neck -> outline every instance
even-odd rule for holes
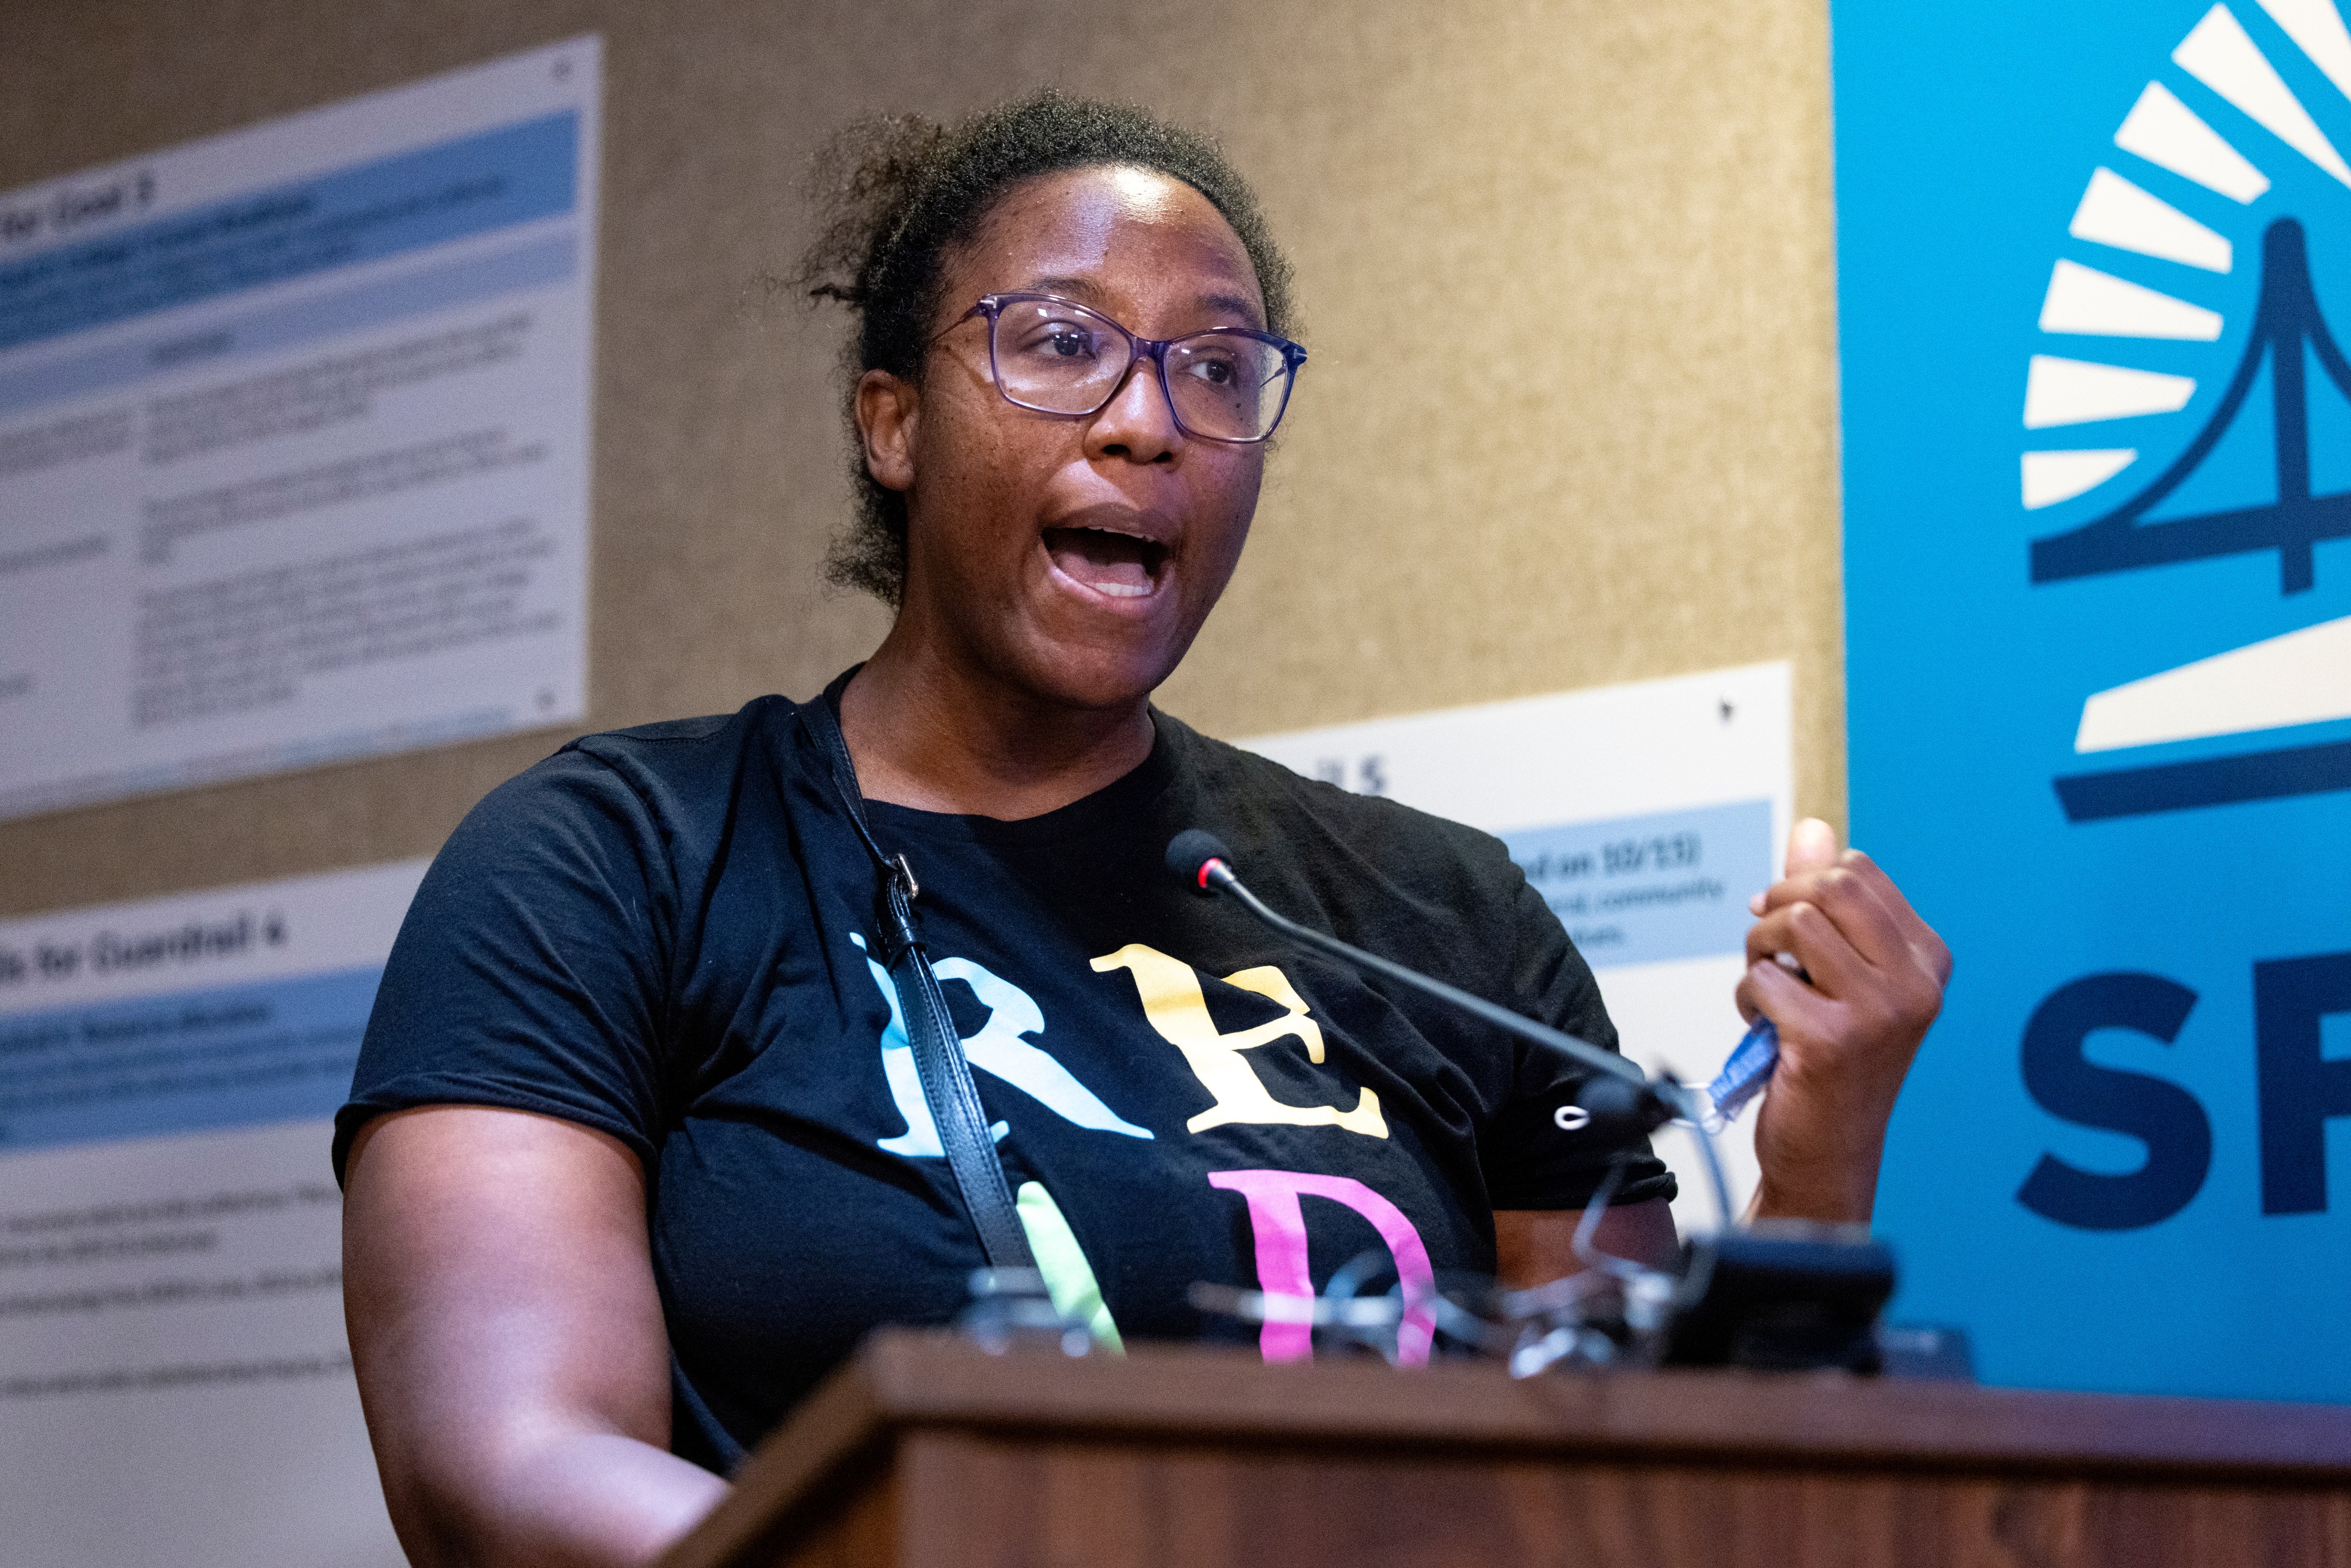
[[[904,617],[842,693],[841,725],[866,798],[927,810],[1017,821],[1057,810],[1112,783],[1147,758],[1155,740],[1146,695],[1111,708],[1072,707],[1009,683],[914,632]]]

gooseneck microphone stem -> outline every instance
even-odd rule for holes
[[[1565,1055],[1592,1073],[1576,1097],[1596,1124],[1629,1126],[1644,1134],[1676,1119],[1689,1122],[1696,1134],[1725,1226],[1734,1225],[1726,1176],[1715,1147],[1700,1120],[1702,1106],[1696,1093],[1667,1076],[1652,1081],[1625,1057],[1524,1017],[1478,996],[1292,920],[1268,906],[1239,881],[1228,863],[1229,852],[1213,835],[1196,828],[1179,834],[1168,845],[1165,865],[1200,894],[1229,894],[1258,920],[1290,941],[1424,993],[1520,1039]]]
[[[1209,861],[1203,885],[1230,894],[1258,919],[1291,940],[1437,998],[1501,1030],[1567,1055],[1593,1071],[1612,1074],[1646,1088],[1646,1081],[1639,1068],[1620,1055],[1526,1018],[1479,997],[1291,920],[1269,907],[1243,884],[1221,858]]]

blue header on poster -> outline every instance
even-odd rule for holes
[[[1569,932],[1579,953],[1596,968],[1742,953],[1751,918],[1747,900],[1772,882],[1771,801],[1761,799],[1644,815],[1519,830],[1501,834],[1513,860]]]
[[[346,1098],[382,968],[378,965],[270,981],[198,989],[0,1016],[0,1156],[74,1144],[168,1135],[330,1117]]]
[[[234,198],[0,264],[0,350],[344,266],[373,261],[572,211],[576,200],[579,114],[568,110]]]
[[[1851,779],[1854,831],[1952,941],[1959,970],[1895,1119],[1878,1215],[1906,1261],[1902,1316],[1965,1323],[1991,1381],[2097,1389],[2351,1401],[2338,1304],[2351,1290],[2351,40],[2331,0],[1986,0],[1963,7],[1834,0]]]

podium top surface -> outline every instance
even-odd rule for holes
[[[1267,1366],[1251,1349],[1142,1345],[1125,1356],[1063,1357],[1047,1349],[993,1356],[950,1333],[878,1333],[743,1465],[728,1500],[663,1561],[663,1568],[718,1563],[901,1435],[942,1429],[1018,1438],[1278,1448],[1343,1443],[1366,1448],[1588,1458],[1597,1462],[1702,1462],[2184,1479],[2234,1477],[2289,1485],[2351,1486],[2351,1407],[2037,1392],[1951,1384],[1714,1371],[1580,1373],[1515,1381],[1492,1363],[1441,1363],[1405,1372],[1366,1359]]]

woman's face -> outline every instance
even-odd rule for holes
[[[1244,543],[1262,478],[1264,447],[1190,437],[1176,425],[1154,366],[1141,359],[1106,407],[1086,418],[1030,412],[1007,402],[991,380],[986,318],[955,324],[933,348],[918,388],[873,371],[861,386],[857,411],[874,477],[909,498],[908,579],[902,610],[949,655],[1057,706],[1108,709],[1139,701],[1173,672],[1226,585]],[[1015,188],[992,211],[970,244],[946,259],[942,330],[985,294],[1026,290],[1071,298],[1155,340],[1217,326],[1266,327],[1256,272],[1236,234],[1206,199],[1184,183],[1132,167],[1095,167],[1040,177]]]

